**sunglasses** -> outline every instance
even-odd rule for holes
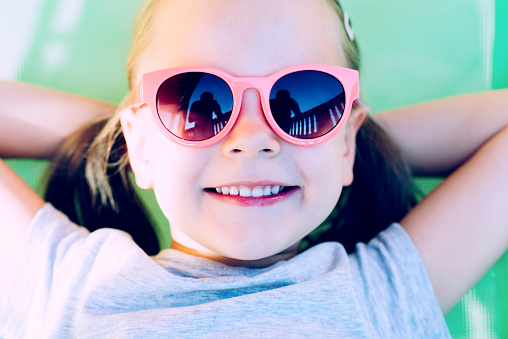
[[[162,133],[178,144],[190,147],[204,147],[212,145],[226,136],[234,126],[240,111],[242,95],[247,88],[257,89],[260,94],[262,106],[266,120],[276,134],[290,143],[305,146],[315,145],[327,141],[339,132],[346,122],[353,105],[359,98],[358,71],[342,67],[326,65],[298,65],[283,69],[265,77],[236,77],[220,70],[206,67],[179,67],[160,70],[144,74],[142,79],[141,92],[142,101],[150,107]]]

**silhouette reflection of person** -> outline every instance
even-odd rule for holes
[[[270,100],[270,105],[272,112],[276,112],[280,117],[294,118],[301,113],[298,103],[292,98],[288,90],[279,90],[276,94],[275,98]]]
[[[188,124],[190,127],[187,133],[192,136],[195,140],[203,140],[211,137],[217,134],[219,128],[222,128],[223,122],[221,125],[221,120],[227,120],[228,116],[222,114],[222,110],[220,104],[215,100],[211,92],[204,92],[200,95],[200,99],[192,103],[186,125]]]
[[[223,113],[219,104],[214,98],[212,92],[203,92],[200,97],[200,100],[194,102],[191,106],[191,112],[196,113],[204,117],[208,117],[212,119],[217,119]]]

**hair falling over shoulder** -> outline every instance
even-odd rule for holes
[[[360,242],[366,243],[391,224],[400,221],[417,202],[417,192],[410,169],[399,148],[385,131],[371,118],[367,117],[357,135],[355,161],[353,171],[354,179],[352,184],[344,189],[334,210],[324,223],[303,240],[299,249],[303,250],[321,242],[330,241],[337,241],[343,244],[348,253],[354,252],[356,244]]]
[[[154,35],[154,24],[158,8],[164,2],[157,0],[146,0],[136,18],[131,49],[128,56],[126,68],[131,91],[120,105],[116,113],[109,118],[97,121],[77,131],[66,139],[55,158],[49,170],[46,189],[45,199],[68,216],[74,222],[85,227],[91,231],[104,227],[120,229],[130,234],[135,242],[149,255],[157,254],[160,248],[154,226],[146,210],[137,196],[132,183],[129,179],[130,171],[125,140],[120,125],[120,110],[126,106],[138,87],[144,55]]]
[[[137,244],[149,255],[156,255],[159,251],[159,243],[155,231],[144,207],[137,195],[129,178],[130,167],[128,163],[126,146],[117,114],[113,117],[97,121],[77,131],[66,139],[50,168],[50,172],[46,189],[45,199],[69,217],[74,222],[85,227],[92,232],[97,229],[105,227],[118,229],[129,233]]]
[[[120,110],[128,105],[138,86],[144,54],[154,34],[154,23],[158,7],[162,2],[158,0],[146,0],[137,16],[134,28],[132,46],[128,56],[126,68],[130,91],[115,113],[109,118],[97,121],[79,130],[67,138],[54,160],[49,172],[45,198],[77,224],[84,226],[91,231],[104,227],[120,229],[130,234],[135,242],[149,255],[157,254],[160,248],[154,226],[146,210],[137,196],[129,176],[131,171],[128,161],[127,149],[120,123]]]

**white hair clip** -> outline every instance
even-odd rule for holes
[[[344,25],[348,36],[351,41],[354,41],[354,31],[352,27],[351,26],[351,22],[349,16],[347,12],[344,12]]]

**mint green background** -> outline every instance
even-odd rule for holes
[[[361,72],[362,96],[374,112],[452,95],[508,87],[508,0],[436,0],[416,1],[342,0],[343,7],[351,14],[356,36],[361,45],[363,65]],[[124,67],[129,45],[132,22],[140,0],[22,0],[18,1],[0,0],[0,12],[4,15],[0,25],[0,77],[39,84],[118,103],[127,91]],[[508,260],[506,254],[446,317],[450,329],[454,338],[508,338],[508,275]],[[31,185],[41,191],[37,183],[47,163],[43,161],[9,160],[9,164]],[[169,246],[168,224],[160,212],[151,193],[144,191],[143,199],[155,213],[163,247]],[[417,184],[425,191],[431,190],[439,180],[419,179]]]

